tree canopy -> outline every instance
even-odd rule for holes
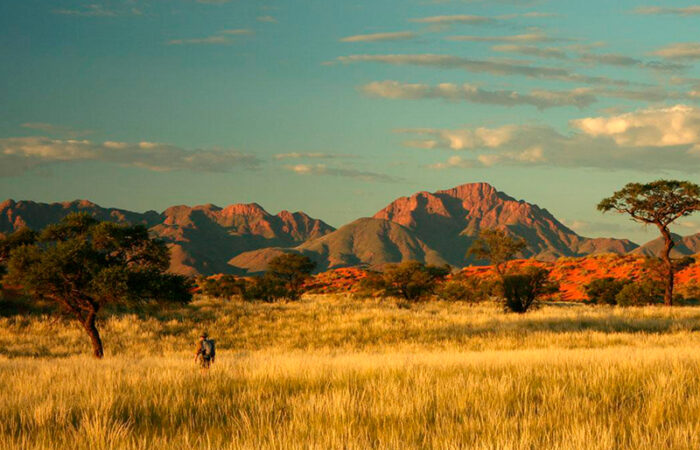
[[[601,212],[615,211],[619,213],[628,214],[634,221],[645,224],[654,224],[659,230],[665,243],[661,256],[666,266],[666,286],[664,296],[664,304],[671,306],[673,301],[674,267],[670,253],[675,244],[668,226],[679,218],[691,215],[700,209],[700,186],[687,181],[669,180],[658,180],[650,183],[630,183],[609,197],[602,200],[597,207]]]
[[[91,339],[94,356],[100,358],[104,355],[102,341],[96,325],[97,314],[104,305],[112,303],[129,303],[149,301],[157,301],[187,303],[192,299],[189,281],[186,277],[166,273],[169,263],[169,252],[164,243],[150,238],[147,229],[140,225],[125,225],[98,221],[86,214],[76,213],[67,216],[58,223],[47,227],[31,240],[27,240],[10,251],[4,283],[22,287],[33,298],[53,301],[80,323]]]
[[[502,278],[505,274],[507,266],[507,262],[520,252],[526,247],[526,242],[522,239],[518,239],[511,237],[505,230],[485,228],[481,230],[477,238],[472,244],[467,253],[467,254],[475,257],[480,260],[488,260],[493,266],[497,274]]]

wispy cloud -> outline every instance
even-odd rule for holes
[[[585,107],[593,103],[598,99],[587,88],[581,88],[568,91],[534,90],[525,94],[510,90],[486,90],[472,84],[460,84],[444,83],[436,85],[402,83],[390,80],[373,82],[360,87],[360,91],[370,96],[393,99],[442,99],[450,101],[463,101],[475,103],[499,105],[505,106],[530,105],[542,109],[565,106]]]
[[[41,122],[29,122],[27,123],[22,123],[21,127],[34,130],[53,136],[57,136],[71,138],[86,136],[94,132],[91,130],[80,130],[71,127]]]
[[[689,42],[687,43],[675,43],[661,48],[653,52],[652,54],[658,56],[669,59],[680,60],[695,60],[700,59],[700,42]]]
[[[508,44],[491,46],[491,49],[497,52],[520,54],[542,58],[561,59],[567,59],[568,57],[565,51],[559,48],[553,47],[547,47],[543,48],[532,45]]]
[[[494,22],[494,19],[489,17],[473,15],[441,15],[437,16],[433,16],[420,18],[409,19],[409,22],[437,25],[471,24],[489,24]]]
[[[631,231],[631,227],[622,227],[620,224],[616,223],[598,222],[582,220],[562,220],[563,223],[570,228],[579,233],[605,233],[607,232],[614,233],[622,231]]]
[[[626,80],[617,80],[601,76],[590,76],[574,73],[564,68],[540,66],[536,66],[525,63],[502,60],[477,60],[449,55],[427,54],[359,54],[355,55],[337,57],[337,61],[347,64],[361,62],[373,62],[394,65],[407,65],[439,68],[444,69],[459,69],[477,73],[489,73],[495,75],[515,75],[541,79],[548,79],[589,84],[598,84],[622,86],[626,86],[631,83]]]
[[[417,33],[406,31],[400,32],[393,32],[377,33],[356,35],[345,37],[339,40],[342,42],[366,42],[387,41],[408,40],[416,37]]]
[[[688,66],[681,64],[656,61],[645,61],[625,55],[609,53],[607,54],[598,54],[587,52],[579,53],[579,60],[585,63],[589,63],[607,65],[621,67],[633,67],[665,71],[677,71],[687,69]]]
[[[54,14],[82,17],[111,17],[131,15],[143,15],[141,9],[127,5],[119,7],[109,7],[105,5],[97,3],[93,3],[82,6],[78,8],[60,8],[52,10]]]
[[[88,140],[54,139],[47,137],[16,137],[0,139],[0,176],[16,175],[36,167],[62,163],[93,161],[111,163],[127,167],[135,167],[153,171],[164,171],[183,170],[207,172],[224,172],[239,167],[256,167],[261,163],[255,156],[231,150],[207,149],[189,150],[173,145],[149,142],[132,143],[107,141],[101,143]]]
[[[332,176],[352,178],[370,182],[396,182],[400,180],[387,174],[345,168],[329,167],[324,164],[317,164],[313,165],[305,164],[298,164],[296,165],[288,165],[284,168],[300,175]]]
[[[552,37],[541,31],[535,31],[535,32],[512,35],[500,36],[463,35],[451,36],[444,38],[453,41],[484,42],[518,43],[534,43],[555,42],[566,41],[570,39]]]
[[[274,157],[276,160],[293,159],[329,159],[346,158],[350,158],[354,155],[342,154],[331,153],[315,152],[291,152],[289,153],[285,153],[275,154]]]
[[[561,15],[554,13],[548,12],[530,11],[532,12],[521,13],[507,14],[501,15],[496,18],[506,20],[517,18],[547,18],[558,17]]]
[[[259,16],[257,17],[257,21],[265,23],[276,23],[279,21],[274,17],[269,15],[265,15],[263,16]]]
[[[670,7],[646,6],[638,7],[632,11],[634,14],[647,15],[667,15],[665,14],[683,16],[700,15],[700,5],[692,5],[694,6],[682,7]]]
[[[226,45],[232,42],[227,36],[217,35],[200,38],[180,39],[175,39],[168,41],[168,45],[197,45],[201,44],[222,45]]]
[[[683,105],[673,107],[649,108],[627,113],[607,116],[582,118],[570,122],[571,130],[570,134],[563,134],[548,126],[510,125],[497,128],[427,129],[396,130],[400,132],[417,135],[419,139],[408,140],[404,144],[414,148],[468,150],[471,156],[454,155],[445,161],[430,166],[437,169],[477,167],[489,167],[499,165],[574,167],[586,167],[608,169],[632,169],[657,172],[669,170],[695,174],[700,168],[700,109]]]
[[[236,37],[247,36],[254,34],[254,31],[250,29],[224,29],[214,35],[198,38],[174,39],[168,41],[167,45],[227,45],[233,43]]]
[[[251,35],[255,33],[252,29],[244,28],[239,28],[237,29],[225,29],[220,32],[221,34],[230,35]]]

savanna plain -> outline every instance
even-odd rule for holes
[[[436,301],[407,304],[387,299],[358,299],[341,295],[307,295],[297,302],[273,303],[230,301],[199,297],[190,305],[150,311],[108,311],[99,322],[107,354],[101,362],[90,357],[89,341],[75,323],[42,313],[0,316],[0,448],[143,449],[371,448],[618,449],[700,448],[700,307],[616,307],[561,303],[546,304],[524,315],[504,314],[500,305]],[[217,341],[217,361],[205,375],[193,363],[195,341],[203,329]]]

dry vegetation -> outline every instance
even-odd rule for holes
[[[88,358],[89,344],[78,326],[46,316],[0,317],[0,448],[555,448],[700,448],[700,308],[615,308],[563,304],[546,306],[526,315],[503,314],[497,305],[432,302],[406,306],[395,302],[319,296],[282,304],[246,303],[199,299],[188,307],[140,314],[112,312],[101,323],[106,349],[105,361]],[[194,340],[203,327],[218,339],[219,360],[205,378],[192,363]]]

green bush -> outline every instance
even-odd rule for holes
[[[604,303],[612,305],[617,304],[616,295],[626,286],[633,282],[627,279],[620,279],[620,280],[610,277],[605,277],[607,278],[595,279],[585,286],[585,291],[589,298],[590,303],[594,303],[599,304]]]
[[[558,291],[558,285],[548,281],[549,271],[545,269],[531,266],[525,269],[522,273],[509,275],[504,276],[502,280],[503,293],[505,300],[504,308],[508,311],[519,313],[525,313],[533,306],[540,296],[554,293]]]
[[[456,276],[440,284],[437,288],[435,294],[441,299],[449,301],[462,301],[474,303],[488,300],[493,293],[494,289],[493,282],[489,280],[485,280],[475,276]]]
[[[293,299],[297,298],[287,289],[283,280],[268,273],[249,279],[245,284],[243,294],[243,298],[248,301],[259,300],[266,302],[272,302],[284,299]]]
[[[217,279],[213,278],[208,278],[201,281],[200,285],[202,289],[202,293],[208,296],[226,299],[230,299],[233,297],[243,297],[245,291],[246,285],[245,281],[233,275],[223,275]]]
[[[655,280],[644,280],[646,281],[630,283],[624,286],[616,296],[615,299],[618,306],[636,306],[663,303],[664,291],[663,283]]]
[[[415,301],[425,298],[434,293],[438,282],[444,279],[450,272],[449,266],[442,266],[426,265],[417,261],[407,261],[397,264],[390,264],[386,266],[383,273],[374,272],[370,274],[360,282],[358,295],[365,296],[378,296],[397,297],[409,301]]]

